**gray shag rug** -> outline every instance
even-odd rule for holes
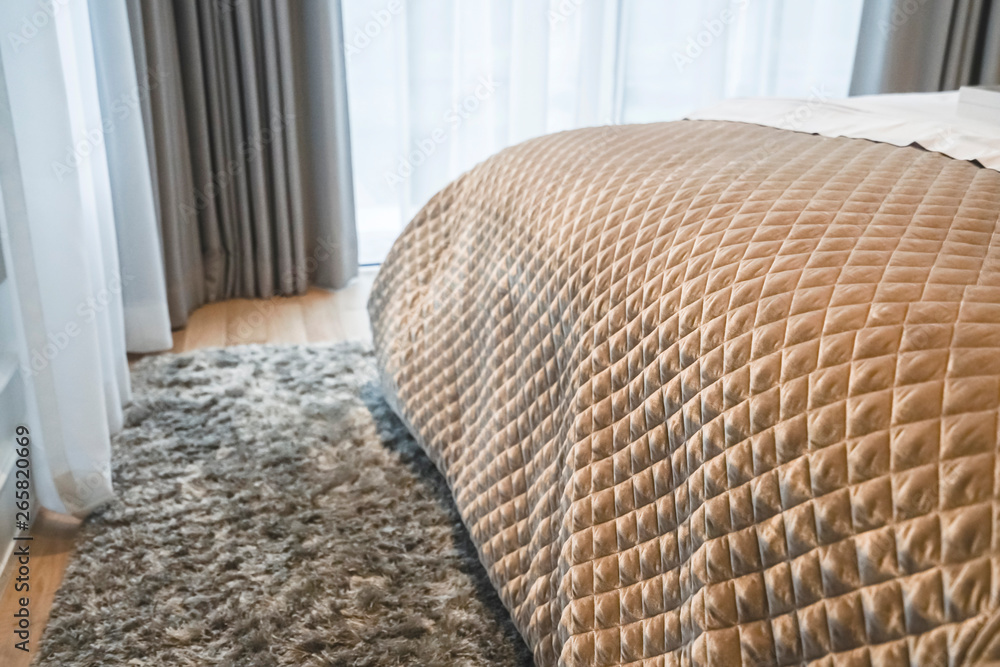
[[[327,346],[250,346],[144,358],[132,370],[135,400],[127,410],[125,431],[114,440],[114,480],[119,498],[86,522],[57,598],[35,664],[56,666],[163,665],[224,665],[256,667],[286,665],[531,665],[530,654],[486,577],[441,476],[387,406],[378,387],[372,354],[360,344]]]

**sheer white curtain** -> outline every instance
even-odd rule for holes
[[[863,0],[481,0],[343,0],[358,230],[362,263],[379,262],[404,224],[427,199],[454,177],[504,147],[540,134],[592,125],[670,120],[729,96],[837,97],[847,95]]]
[[[96,68],[96,93],[100,103],[100,115],[87,131],[102,128],[114,218],[104,217],[103,230],[115,229],[118,247],[118,263],[121,273],[125,339],[128,352],[141,353],[161,351],[172,347],[162,253],[141,105],[151,86],[156,85],[157,73],[137,72],[132,52],[129,17],[124,0],[73,0],[88,5],[93,42],[83,44],[80,58],[94,61]]]
[[[157,233],[136,81],[124,0],[4,0],[0,5],[0,61],[0,138],[4,149],[0,162],[3,232],[9,243],[13,266],[8,267],[16,296],[22,373],[25,379],[33,437],[33,476],[38,499],[46,508],[83,514],[110,497],[110,435],[122,427],[122,407],[130,392],[126,350],[147,351],[171,347]]]

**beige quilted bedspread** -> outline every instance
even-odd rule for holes
[[[997,459],[1000,387],[1000,173],[928,152],[852,139],[834,139],[738,123],[683,122],[582,130],[548,136],[502,151],[445,188],[416,216],[396,244],[377,278],[369,306],[388,397],[444,473],[484,564],[540,665],[766,665],[770,664],[957,665],[1000,654],[1000,466]]]

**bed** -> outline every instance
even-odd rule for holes
[[[539,665],[967,664],[1000,657],[1000,469],[997,446],[1000,393],[1000,173],[992,165],[996,128],[941,118],[942,98],[889,99],[896,111],[817,100],[724,106],[676,122],[585,129],[545,136],[504,150],[441,190],[405,229],[378,274],[369,304],[376,351],[388,400],[445,476],[484,565]],[[900,104],[931,125],[892,119]]]

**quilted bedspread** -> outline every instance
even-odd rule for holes
[[[922,150],[727,122],[682,121],[573,131],[539,138],[500,152],[440,191],[407,227],[382,267],[368,307],[388,398],[446,477],[482,561],[540,665],[767,665],[771,664],[958,665],[1000,656],[1000,466],[997,459],[1000,388],[1000,173]]]

